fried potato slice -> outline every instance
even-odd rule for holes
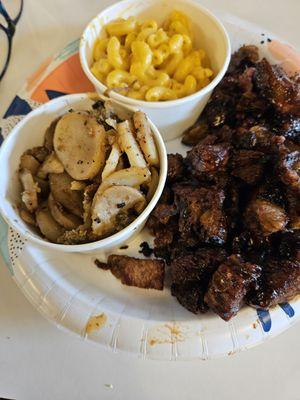
[[[26,169],[23,169],[19,171],[19,177],[22,184],[24,190],[23,191],[21,195],[22,200],[29,212],[33,212],[37,209],[38,205],[38,194],[40,191],[40,189],[38,185],[34,180],[32,175],[30,171]]]
[[[37,209],[36,214],[36,221],[39,228],[42,234],[48,239],[52,242],[57,242],[58,237],[59,237],[64,233],[65,229],[60,225],[57,222],[52,216],[48,208],[46,203],[44,203],[41,207]]]
[[[44,146],[38,146],[27,150],[24,154],[32,155],[34,157],[41,163],[44,161],[49,154],[50,153],[48,149]]]
[[[72,181],[71,184],[71,190],[79,191],[84,190],[87,185],[85,182],[81,181]]]
[[[115,171],[118,165],[119,159],[122,153],[118,144],[116,143],[114,143],[111,148],[111,151],[107,160],[104,168],[102,172],[102,180],[106,179],[109,175]]]
[[[20,165],[20,169],[25,169],[30,171],[32,175],[36,175],[37,172],[40,167],[40,164],[37,159],[33,156],[29,154],[24,154],[21,156]]]
[[[133,120],[136,131],[137,140],[144,154],[146,160],[149,165],[159,166],[159,159],[157,150],[153,135],[151,129],[149,122],[145,113],[141,111],[138,111],[133,114]]]
[[[82,191],[77,191],[71,190],[71,182],[74,180],[65,172],[61,174],[49,174],[50,188],[52,194],[55,200],[60,203],[68,210],[77,216],[82,218],[83,212],[83,206],[82,204],[83,200],[83,196]]]
[[[97,175],[103,167],[105,163],[105,146],[106,140],[104,127],[98,123],[96,119],[86,114],[75,112],[70,112],[62,117],[58,122],[55,129],[54,138],[54,148],[58,157],[71,177],[76,180],[80,180],[91,179]]]
[[[121,185],[133,187],[138,187],[149,180],[151,175],[148,168],[131,167],[116,171],[111,174],[104,180],[102,182],[97,191],[96,196],[99,196],[106,189],[111,186],[116,185]]]
[[[51,123],[47,129],[46,128],[44,139],[44,147],[46,147],[49,151],[53,151],[53,140],[56,126],[59,119],[60,118],[58,118],[51,122]]]
[[[134,208],[140,212],[142,211],[146,204],[145,198],[141,192],[129,186],[111,186],[104,191],[100,196],[95,195],[92,207],[92,232],[100,236],[105,236],[114,232],[116,224],[116,218],[120,211],[124,212],[125,211]]]
[[[39,195],[39,197],[46,198],[47,198],[50,191],[50,189],[49,180],[38,178],[40,177],[34,176],[33,178],[34,180],[37,184],[40,190]]]
[[[36,222],[34,216],[34,214],[32,214],[26,209],[21,207],[19,210],[20,217],[24,220],[23,221],[33,226],[36,226]]]
[[[151,175],[149,169],[147,168],[133,167],[129,167],[131,168],[127,168],[116,171],[103,181],[103,183],[107,183],[111,185],[116,185],[135,186],[140,185],[145,182],[148,181]]]
[[[49,173],[55,173],[59,174],[64,172],[64,167],[60,160],[58,158],[55,152],[52,152],[45,160],[42,165],[37,174],[37,178],[45,179]]]
[[[55,200],[52,194],[50,194],[48,200],[48,207],[51,214],[54,219],[62,226],[68,230],[74,229],[78,227],[82,222],[82,221],[79,217],[64,210],[63,206]]]
[[[118,138],[118,142],[121,149],[123,151],[126,153],[129,160],[131,166],[134,167],[145,168],[147,165],[142,152],[135,138],[131,128],[128,120],[122,122],[117,125]]]
[[[83,194],[83,208],[84,212],[83,214],[84,226],[88,228],[92,227],[91,226],[91,210],[94,197],[99,185],[95,183],[92,183],[85,188]]]

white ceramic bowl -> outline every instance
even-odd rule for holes
[[[80,59],[82,67],[89,80],[93,83],[98,93],[104,93],[108,88],[91,73],[90,68],[92,61],[92,52],[94,44],[97,38],[105,35],[103,26],[110,21],[119,18],[127,18],[131,16],[135,16],[142,20],[153,18],[160,24],[169,14],[174,9],[184,12],[190,19],[195,38],[195,45],[204,49],[208,55],[215,77],[209,85],[194,94],[176,100],[159,102],[148,102],[129,98],[113,92],[109,95],[114,99],[138,107],[147,113],[149,117],[158,127],[165,141],[173,139],[181,135],[183,131],[194,123],[205,106],[213,90],[225,74],[230,60],[231,50],[228,34],[220,21],[211,13],[200,5],[197,1],[189,0],[174,0],[170,1],[154,0],[124,0],[105,9],[90,22],[83,33],[80,44]]]
[[[90,243],[78,245],[62,245],[49,242],[44,239],[20,218],[17,206],[20,200],[20,193],[21,189],[17,174],[20,157],[25,150],[43,144],[44,133],[46,129],[53,120],[62,115],[72,108],[75,110],[85,110],[90,109],[93,102],[92,97],[88,94],[74,94],[61,97],[53,100],[41,106],[28,114],[12,131],[1,147],[0,154],[1,175],[0,182],[0,211],[7,223],[11,226],[26,238],[38,244],[54,250],[69,252],[90,252],[96,250],[108,250],[116,246],[121,245],[133,237],[143,228],[149,215],[155,206],[161,195],[165,183],[167,171],[167,156],[165,146],[158,130],[150,120],[150,123],[155,140],[158,149],[160,162],[160,170],[159,183],[155,193],[152,199],[145,209],[131,224],[119,232],[111,236],[101,240]],[[124,114],[130,115],[135,109],[127,105],[121,104],[113,100],[115,108]],[[107,99],[103,95],[101,99]]]

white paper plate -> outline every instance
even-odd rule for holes
[[[98,270],[94,263],[95,256],[76,254],[64,254],[47,251],[27,242],[15,232],[10,229],[8,240],[13,276],[18,286],[37,310],[58,326],[98,345],[103,345],[115,352],[122,350],[131,352],[143,358],[168,360],[195,359],[208,359],[232,354],[261,343],[287,329],[300,318],[300,297],[274,308],[270,312],[244,307],[237,316],[227,323],[212,313],[196,316],[186,310],[171,296],[168,287],[162,292],[125,287],[107,271]],[[228,15],[220,16],[230,34],[233,50],[245,43],[260,45],[262,54],[272,61],[283,64],[285,68],[293,69],[300,65],[299,57],[293,49],[261,29]],[[144,230],[126,250],[115,249],[117,254],[138,255],[139,243],[150,238]],[[102,315],[102,323],[98,329],[87,335],[86,326],[90,316]],[[185,148],[176,140],[168,143],[168,152],[182,152]],[[8,119],[2,123],[3,134],[8,134]]]

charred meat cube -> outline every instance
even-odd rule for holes
[[[179,236],[175,234],[174,236],[174,240],[171,246],[170,247],[170,260],[169,264],[171,264],[172,260],[188,255],[189,255],[194,251],[195,247],[189,248],[187,242],[182,240]]]
[[[201,248],[191,254],[184,255],[174,259],[170,266],[171,270],[172,282],[178,284],[184,284],[192,281],[196,281],[201,284],[205,289],[213,273],[221,262],[225,260],[226,256],[226,252],[222,249],[217,249]]]
[[[236,119],[237,121],[236,126],[240,126],[245,120],[245,118],[253,117],[254,123],[263,122],[265,115],[271,111],[272,107],[267,99],[263,98],[253,91],[247,91],[242,94],[236,103]]]
[[[231,247],[233,253],[241,254],[242,257],[252,263],[261,265],[265,260],[268,257],[274,252],[274,248],[272,242],[269,237],[264,237],[260,236],[255,233],[246,231],[243,231],[233,238]]]
[[[234,144],[236,148],[249,149],[253,149],[256,147],[257,141],[257,137],[255,133],[251,131],[251,129],[247,127],[240,126],[235,130],[234,139]]]
[[[204,292],[201,286],[196,282],[191,282],[186,284],[180,285],[173,283],[171,286],[171,293],[178,301],[182,306],[191,312],[195,314],[204,313],[208,310],[208,306],[204,303]]]
[[[227,224],[226,217],[223,211],[223,202],[225,197],[223,191],[210,191],[209,197],[215,196],[213,200],[211,198],[210,206],[201,214],[200,219],[200,232],[199,236],[203,242],[215,244],[222,245],[224,244],[227,238]]]
[[[270,260],[264,268],[258,287],[249,294],[247,303],[253,307],[265,309],[289,300],[296,295],[300,293],[300,261],[294,260]]]
[[[155,236],[154,241],[154,253],[156,257],[163,258],[168,262],[170,261],[172,248],[171,247],[172,241],[173,243],[174,236],[178,230],[178,222],[176,218],[170,218],[167,225],[163,225],[154,215],[150,215],[150,216],[147,222],[147,227],[154,236]]]
[[[139,259],[131,257],[119,255],[110,255],[108,258],[107,263],[96,262],[96,265],[100,268],[105,270],[109,269],[117,279],[121,280],[122,284],[129,286],[133,286],[141,288],[150,289],[163,290],[165,265],[164,261],[151,259]]]
[[[223,212],[223,202],[225,197],[223,191],[213,187],[209,188],[178,185],[173,187],[175,195],[175,202],[179,211],[179,231],[183,240],[188,240],[189,237],[198,237],[200,241],[207,243],[223,244],[226,241],[227,233],[226,219]],[[197,241],[193,244],[196,245]]]
[[[258,192],[257,193],[256,198],[268,201],[277,205],[283,208],[287,207],[286,206],[285,189],[283,184],[279,181],[274,178],[274,176],[270,176],[265,178],[265,183],[258,188]]]
[[[163,227],[159,230],[158,230],[156,234],[156,238],[154,240],[156,250],[158,248],[164,248],[172,243],[174,237],[174,233],[172,229],[169,229],[168,225],[167,227]]]
[[[164,225],[165,225],[169,222],[170,218],[176,215],[178,211],[177,210],[177,206],[176,208],[175,204],[166,204],[162,203],[157,205],[152,213],[152,216],[156,217],[159,222]]]
[[[259,278],[262,269],[257,265],[246,262],[238,255],[232,255],[221,264],[213,275],[212,279],[209,285],[208,290],[205,295],[204,300],[209,307],[223,319],[226,321],[230,320],[234,316],[235,316],[243,304],[245,297],[249,290],[256,287],[258,278]]]
[[[260,199],[256,199],[251,201],[246,210],[245,215],[245,226],[247,226],[250,231],[254,232],[259,235],[266,236],[276,232],[281,231],[285,228],[288,222],[288,216],[283,208],[271,202],[264,200]]]
[[[263,153],[259,151],[249,150],[239,150],[234,152],[231,159],[231,166],[232,170],[231,174],[236,177],[241,179],[247,183],[251,185],[256,184],[260,181],[263,175],[264,171],[264,166],[267,162],[267,158]]]
[[[288,205],[287,207],[290,220],[289,227],[293,229],[300,229],[300,188],[288,187],[286,191],[286,196]]]
[[[267,264],[268,259],[287,260],[296,260],[300,261],[300,230],[298,229],[292,230],[294,229],[290,229],[283,232],[279,232],[271,236],[272,246],[273,246],[273,250],[266,261]]]
[[[195,124],[186,130],[183,134],[182,139],[182,143],[186,145],[193,146],[200,142],[199,141],[203,139],[208,135],[209,131],[209,127],[207,122],[204,117],[199,119]]]
[[[296,151],[289,153],[281,154],[278,165],[279,176],[282,182],[287,185],[300,188],[300,151]]]
[[[205,145],[200,143],[187,153],[186,162],[191,173],[198,178],[207,179],[208,174],[214,174],[225,170],[229,159],[230,146],[226,144]]]
[[[167,180],[170,182],[174,182],[179,180],[183,178],[184,170],[183,158],[181,154],[175,153],[177,154],[168,154],[168,165]]]
[[[190,311],[196,314],[200,312],[205,312],[208,308],[204,301],[204,294],[213,273],[219,264],[221,262],[226,258],[226,254],[224,250],[208,249],[203,248],[198,250],[192,254],[181,255],[173,260],[170,266],[172,278],[171,292],[173,296],[175,296],[181,305]]]
[[[171,259],[171,246],[155,246],[154,249],[154,253],[155,257],[160,258],[165,260],[166,264],[169,264]]]
[[[294,231],[292,230],[284,232],[281,232],[273,238],[274,240],[274,247],[276,252],[273,252],[281,259],[285,259],[296,260],[300,261],[300,230],[298,229]]]
[[[227,125],[223,125],[221,128],[217,128],[211,131],[214,132],[209,134],[198,140],[197,144],[203,146],[228,143],[230,142],[233,134],[233,130]]]
[[[228,180],[224,188],[225,190],[224,210],[226,217],[227,221],[227,225],[230,231],[232,231],[236,229],[241,220],[240,202],[241,192],[241,187],[242,183],[238,181],[234,178]]]
[[[227,125],[225,125],[220,128],[216,130],[214,130],[214,134],[217,138],[217,143],[230,143],[232,139],[234,130]]]
[[[179,222],[178,226],[182,239],[187,239],[193,232],[193,228],[197,225],[200,218],[201,212],[202,199],[205,189],[191,186],[179,185],[174,185],[173,188],[175,195],[175,203],[179,212]]]
[[[151,234],[155,236],[158,229],[159,230],[161,226],[161,225],[157,219],[156,217],[155,217],[151,214],[148,219],[146,223],[146,227],[148,228]]]
[[[247,92],[252,92],[253,86],[253,77],[255,72],[255,68],[253,67],[248,67],[250,68],[246,68],[244,71],[238,78],[239,87],[241,88],[242,92],[249,93]]]
[[[216,134],[210,134],[208,135],[199,141],[198,145],[204,146],[216,144],[218,140],[218,138]]]
[[[234,137],[234,142],[238,148],[241,148],[251,150],[260,150],[264,152],[270,149],[272,134],[265,125],[259,124],[261,125],[256,125],[249,127],[240,126],[236,129]]]
[[[173,240],[176,235],[178,231],[178,222],[176,218],[171,218],[166,226],[161,224],[156,229],[154,244],[154,256],[165,259],[169,264],[171,257]]]
[[[295,141],[288,138],[283,138],[286,139],[282,142],[286,148],[289,153],[296,151],[300,151],[300,143],[298,143]],[[278,137],[282,138],[285,136],[277,136],[278,139]],[[279,144],[279,151],[280,153],[280,148],[281,146]]]
[[[172,204],[174,199],[173,193],[170,187],[166,186],[164,188],[161,196],[158,203],[161,204]]]
[[[290,139],[299,144],[300,140],[300,118],[299,116],[297,117],[293,115],[287,114],[288,115],[282,114],[280,114],[275,120],[274,126],[273,128],[276,133],[276,134],[281,135],[288,139]]]
[[[223,210],[223,203],[225,198],[224,191],[222,190],[210,188],[207,192],[207,194],[204,205],[204,211],[200,217],[201,233],[200,237],[204,242],[219,245],[225,244],[227,237],[227,224],[226,217]]]
[[[206,111],[207,121],[210,128],[216,128],[221,127],[226,124],[231,126],[234,122],[235,118],[235,100],[232,95],[220,91],[219,92],[217,88],[215,93],[211,100],[206,107]]]
[[[188,282],[195,281],[200,281],[204,269],[206,265],[203,264],[195,254],[190,254],[176,258],[170,263],[171,269],[172,282],[176,284],[184,284]]]
[[[253,65],[258,61],[259,57],[259,51],[257,46],[251,45],[246,45],[242,46],[232,55],[231,60],[228,71],[230,73],[236,72],[239,69],[243,69],[249,66]]]
[[[255,75],[255,79],[256,85],[262,96],[267,98],[281,113],[291,113],[296,116],[300,116],[300,85],[296,81],[289,78],[281,67],[272,65],[264,58],[256,64],[257,71]]]

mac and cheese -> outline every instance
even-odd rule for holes
[[[113,89],[123,95],[137,99],[149,101],[159,101],[172,100],[192,94],[209,84],[214,72],[208,66],[208,61],[204,50],[195,48],[188,18],[183,13],[174,10],[160,28],[153,18],[140,23],[133,17],[113,21],[105,25],[106,37],[97,39],[93,51],[93,62],[91,70],[95,77],[108,87]]]

